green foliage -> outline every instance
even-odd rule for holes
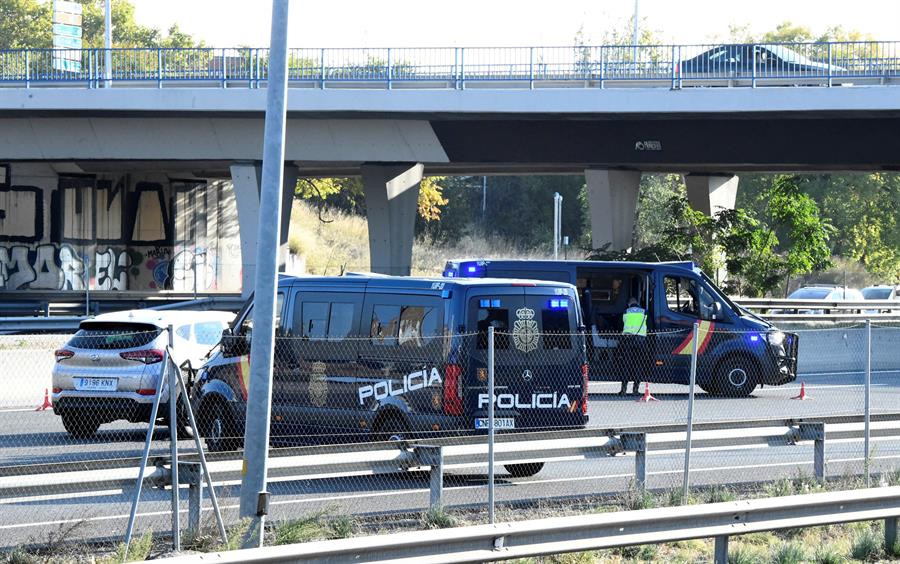
[[[728,564],[762,564],[765,560],[759,550],[739,544],[729,550],[727,560]]]
[[[455,518],[442,507],[434,507],[436,508],[431,508],[423,515],[423,526],[428,529],[436,529],[451,528],[457,526],[457,519]]]
[[[855,559],[865,561],[876,558],[880,552],[880,543],[874,532],[868,527],[857,532],[852,539],[850,550],[850,556]]]
[[[705,492],[704,503],[716,503],[734,501],[737,497],[735,493],[729,487],[722,485],[716,485]]]
[[[777,548],[772,557],[772,564],[801,564],[808,561],[807,553],[801,545],[796,543],[783,543]]]
[[[114,553],[99,560],[99,564],[120,564],[126,562],[136,562],[148,560],[153,544],[153,535],[151,530],[147,530],[144,534],[137,538],[132,539],[126,555],[124,543],[119,544]]]
[[[840,550],[829,544],[824,545],[820,545],[816,550],[812,560],[816,564],[844,564],[846,561],[846,557],[842,554]]]
[[[52,2],[39,2],[35,0],[1,0],[0,5],[0,49],[37,48],[52,48]],[[188,34],[180,30],[176,24],[170,27],[166,35],[158,28],[143,26],[136,22],[134,5],[128,0],[113,0],[111,8],[113,46],[117,48],[130,47],[192,47],[201,45]],[[79,0],[83,7],[82,19],[83,43],[86,48],[104,48],[105,0]]]
[[[657,503],[652,493],[646,490],[635,487],[634,484],[630,484],[628,488],[621,493],[621,505],[627,510],[637,510],[648,509],[656,507]]]
[[[288,521],[278,526],[275,530],[274,544],[279,545],[300,543],[315,540],[322,540],[340,538],[346,538],[351,536],[356,526],[355,520],[351,517],[344,515],[329,517],[333,512],[332,507],[320,511],[299,519]]]

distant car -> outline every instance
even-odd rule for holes
[[[60,350],[55,351],[56,361],[52,374],[52,401],[54,412],[61,417],[64,427],[73,437],[84,438],[92,436],[102,424],[122,419],[132,422],[149,422],[168,340],[166,329],[170,324],[174,328],[172,358],[178,366],[187,361],[198,368],[210,349],[219,342],[223,331],[234,317],[234,313],[213,311],[180,311],[131,310],[104,314],[81,322],[79,329]],[[168,386],[163,382],[159,418],[168,426]],[[189,436],[191,430],[179,416],[179,436]]]
[[[803,75],[824,76],[828,74],[846,70],[841,67],[813,60],[781,45],[767,44],[726,44],[714,47],[680,63],[680,74],[687,75],[700,73],[713,76],[750,76],[755,68],[756,76],[762,78],[796,74]]]
[[[898,302],[898,307],[900,307],[900,287],[887,285],[877,285],[864,288],[862,291],[863,298],[866,300],[890,300]],[[879,313],[877,312],[889,313],[891,309],[885,309],[883,310],[866,310],[867,313]]]
[[[841,286],[810,286],[799,288],[790,294],[787,299],[792,300],[808,300],[837,301],[862,301],[864,298],[860,290],[853,288],[845,288]],[[772,311],[774,313],[825,314],[825,309],[791,309],[789,310],[784,310]]]

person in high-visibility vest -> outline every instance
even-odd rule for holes
[[[623,315],[623,328],[622,332],[620,366],[622,377],[619,395],[625,395],[630,381],[632,385],[632,394],[638,394],[640,378],[647,376],[647,370],[646,361],[649,357],[648,353],[647,330],[647,312],[639,304],[636,298],[632,297],[628,302],[628,306]]]

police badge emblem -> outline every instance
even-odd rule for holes
[[[311,403],[316,406],[323,406],[327,400],[328,390],[328,385],[326,379],[326,366],[324,362],[317,361],[312,363],[308,390]]]
[[[514,322],[513,335],[514,346],[522,352],[527,353],[536,349],[538,340],[538,331],[536,319],[534,319],[535,311],[530,308],[524,307],[516,310],[516,321]]]

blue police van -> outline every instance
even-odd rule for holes
[[[711,394],[736,397],[748,396],[758,385],[781,385],[797,379],[798,334],[784,332],[730,300],[701,269],[691,262],[663,262],[659,263],[580,261],[464,259],[448,261],[443,274],[448,279],[491,277],[530,278],[571,283],[578,288],[584,318],[592,336],[588,341],[591,379],[623,381],[622,357],[616,354],[621,340],[623,314],[631,297],[647,312],[648,336],[645,340],[649,359],[643,381],[685,384],[689,383],[692,326],[699,321],[698,385]]]
[[[280,277],[277,293],[272,418],[272,438],[317,443],[454,436],[486,432],[488,405],[494,401],[496,427],[505,432],[581,428],[587,423],[587,363],[585,339],[576,289],[568,283],[516,280],[453,280],[361,275],[337,277]],[[241,448],[252,352],[253,304],[251,297],[198,375],[192,390],[192,403],[199,416],[200,431],[211,451],[231,450]],[[495,329],[495,398],[487,393],[487,336],[490,325]],[[506,469],[516,476],[533,475],[542,464],[518,464]]]

